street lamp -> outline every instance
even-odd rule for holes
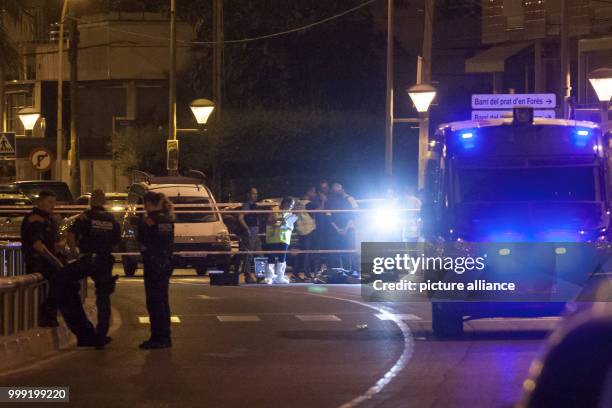
[[[427,160],[429,141],[429,117],[428,110],[431,103],[436,95],[436,89],[432,86],[428,84],[418,84],[409,88],[407,92],[419,114],[419,139],[418,162],[418,186],[420,190],[424,187],[425,179],[425,172]]]
[[[409,88],[407,91],[415,107],[419,113],[426,113],[428,110],[431,103],[435,97],[436,91],[434,87],[430,85],[426,84],[418,84]]]
[[[21,121],[26,132],[32,132],[36,123],[40,117],[40,113],[35,109],[31,107],[27,107],[19,110],[18,114],[20,121]]]
[[[202,126],[206,124],[210,115],[211,115],[214,109],[214,103],[207,99],[196,99],[190,103],[190,108],[195,118],[197,123]]]
[[[601,103],[601,126],[604,131],[608,120],[608,112],[610,100],[612,99],[612,68],[601,68],[593,71],[588,75],[588,79],[596,93],[598,98]]]

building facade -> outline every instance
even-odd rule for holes
[[[125,127],[142,125],[167,126],[168,117],[169,24],[167,15],[161,13],[141,12],[113,12],[111,13],[83,15],[77,19],[79,36],[77,68],[78,72],[77,129],[80,145],[81,175],[81,192],[90,191],[94,188],[103,188],[108,191],[124,191],[130,180],[113,160],[113,136]],[[17,155],[14,178],[18,180],[39,179],[57,179],[55,166],[44,172],[37,171],[29,160],[30,153],[37,147],[47,148],[55,157],[57,136],[58,78],[58,42],[50,40],[49,31],[30,29],[48,22],[45,16],[33,14],[34,24],[13,34],[22,60],[19,76],[5,82],[5,129],[17,135]],[[67,182],[70,176],[67,150],[70,144],[70,65],[66,41],[63,63],[63,110],[64,146],[62,179]],[[189,24],[178,22],[177,27],[177,70],[185,68],[190,60],[191,47],[187,43],[195,39],[195,33]],[[25,131],[18,117],[19,110],[25,107],[32,107],[42,115],[31,134]]]
[[[597,68],[612,67],[612,2],[581,0],[481,0],[482,15],[481,36],[482,50],[466,61],[465,68],[466,72],[484,76],[493,83],[489,92],[502,93],[510,92],[523,93],[556,93],[559,101],[565,93],[561,57],[562,6],[566,2],[571,85],[571,103],[578,115],[583,107],[597,106],[596,96],[587,79],[588,73]],[[557,116],[564,114],[559,110]]]

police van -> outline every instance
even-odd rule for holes
[[[174,266],[179,268],[190,267],[195,269],[198,275],[205,275],[209,269],[228,271],[231,259],[231,248],[230,235],[227,227],[224,223],[212,193],[208,187],[204,185],[204,176],[201,172],[191,171],[185,176],[156,177],[142,172],[135,172],[134,181],[128,189],[128,209],[123,221],[123,249],[127,252],[138,252],[138,245],[136,239],[136,231],[137,219],[143,211],[143,197],[147,192],[152,191],[166,195],[175,205],[176,218],[175,225],[174,252],[178,253],[173,258]],[[133,276],[141,257],[129,255],[121,257],[126,276]],[[218,254],[196,253],[205,251],[224,252],[227,254]]]

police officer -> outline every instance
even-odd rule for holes
[[[169,280],[172,273],[172,249],[174,238],[174,217],[172,203],[163,193],[148,192],[143,196],[144,208],[147,213],[139,219],[137,232],[139,245],[144,266],[144,280],[146,296],[146,304],[150,319],[151,335],[150,339],[140,344],[140,349],[158,349],[171,347],[169,292]]]
[[[38,197],[37,204],[30,213],[25,216],[21,225],[22,250],[25,261],[26,273],[41,273],[48,281],[48,290],[47,295],[41,306],[40,327],[58,327],[57,316],[60,287],[59,272],[63,265],[56,250],[56,244],[59,239],[59,229],[57,224],[53,221],[52,216],[56,202],[56,197],[54,193],[49,191],[41,191]]]
[[[78,259],[74,264],[70,273],[73,279],[80,279],[90,275],[95,283],[97,314],[97,324],[94,341],[96,347],[100,349],[111,340],[107,335],[109,328],[111,312],[110,295],[114,292],[116,279],[112,274],[114,258],[111,252],[113,247],[120,242],[121,237],[119,224],[113,215],[105,210],[104,206],[106,203],[104,190],[97,189],[92,192],[90,202],[91,208],[80,214],[69,229],[67,239],[72,255]]]

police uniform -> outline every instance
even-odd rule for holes
[[[54,222],[49,214],[36,207],[24,217],[21,226],[22,251],[25,262],[26,273],[41,273],[48,281],[48,289],[47,296],[41,305],[41,317],[40,322],[42,326],[57,326],[57,321],[58,301],[59,295],[58,266],[54,264],[37,252],[34,248],[35,241],[41,241],[51,253],[55,254],[55,244],[59,238],[59,230],[58,225]]]
[[[102,341],[108,333],[111,311],[110,295],[114,292],[116,278],[112,274],[114,259],[111,253],[114,245],[118,244],[121,238],[120,227],[114,216],[101,206],[93,206],[92,208],[79,215],[69,230],[76,237],[80,252],[79,259],[73,268],[73,279],[80,279],[86,276],[91,276],[95,284],[96,299],[98,323],[95,331],[97,340]]]
[[[151,330],[151,342],[159,342],[170,346],[170,309],[168,297],[169,287],[169,280],[172,273],[172,254],[174,238],[174,225],[171,219],[161,211],[154,211],[140,218],[138,224],[138,241],[144,266],[144,279],[147,309],[149,314]],[[145,341],[142,348],[148,348]]]

